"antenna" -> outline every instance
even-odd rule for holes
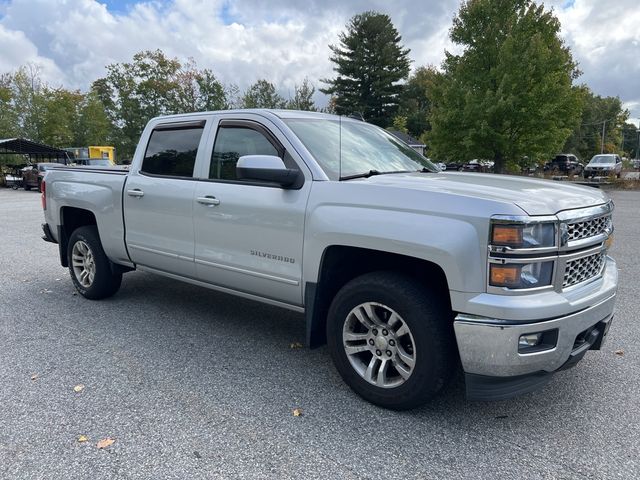
[[[342,149],[341,144],[342,130],[341,123],[342,115],[340,115],[339,118],[339,180],[343,179],[342,178],[341,169],[341,159]]]

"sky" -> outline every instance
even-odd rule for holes
[[[182,60],[192,57],[200,68],[212,68],[222,83],[233,83],[243,89],[264,77],[276,85],[287,99],[306,76],[319,88],[319,79],[333,77],[328,45],[338,43],[338,36],[352,16],[367,10],[375,10],[389,14],[405,45],[410,48],[413,69],[423,65],[441,65],[445,50],[460,51],[447,39],[452,20],[460,5],[460,0],[239,0],[168,0],[164,1],[92,0],[0,0],[0,73],[14,70],[27,63],[37,64],[45,80],[53,86],[86,89],[92,81],[104,75],[106,64],[127,61],[138,51],[158,48]],[[631,113],[631,120],[637,124],[640,116],[640,0],[547,0],[545,6],[554,10],[562,25],[561,34],[583,73],[578,82],[587,84],[598,95],[619,96]],[[320,104],[326,103],[326,98],[318,92],[315,100]]]

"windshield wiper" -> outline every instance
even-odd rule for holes
[[[412,171],[404,170],[406,171],[383,171],[383,172],[373,169],[363,173],[353,175],[343,176],[339,178],[340,181],[353,179],[360,178],[367,178],[378,175],[390,174],[405,173],[412,173]]]

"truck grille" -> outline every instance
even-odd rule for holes
[[[611,225],[611,215],[605,215],[591,220],[569,224],[567,225],[568,231],[568,241],[579,240],[596,236],[605,232]]]
[[[564,276],[563,285],[564,288],[579,284],[600,275],[605,261],[605,252],[600,252],[592,255],[567,262]]]

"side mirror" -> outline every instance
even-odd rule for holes
[[[236,174],[238,179],[254,180],[278,184],[283,187],[290,187],[298,180],[300,173],[297,169],[290,169],[286,167],[282,159],[276,156],[268,155],[247,155],[239,158],[236,167]]]

